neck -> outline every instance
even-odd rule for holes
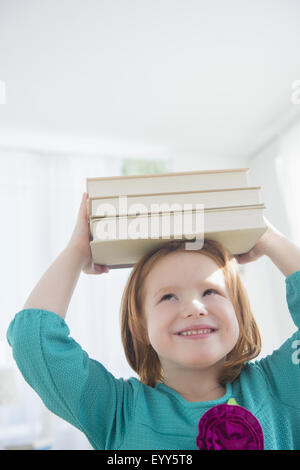
[[[190,402],[212,401],[222,397],[226,391],[226,387],[220,384],[216,377],[208,372],[191,370],[184,370],[178,373],[178,371],[174,374],[170,373],[170,370],[164,377],[163,383],[177,392],[186,400]]]

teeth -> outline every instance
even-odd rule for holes
[[[213,331],[212,329],[203,329],[199,330],[195,330],[185,331],[181,333],[180,334],[184,336],[193,335],[209,333]]]

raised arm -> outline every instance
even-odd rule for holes
[[[80,207],[77,218],[76,224],[69,242],[67,245],[47,270],[32,291],[25,303],[22,309],[29,309],[33,308],[47,310],[54,312],[63,318],[65,318],[70,301],[81,271],[87,274],[100,274],[109,271],[108,267],[103,265],[95,265],[93,262],[89,242],[89,234],[87,204],[87,195],[85,192],[82,198]]]
[[[253,364],[249,364],[248,372],[251,385],[255,390],[254,380],[258,377],[259,388],[262,384],[261,377],[264,377],[266,385],[266,394],[269,406],[284,410],[285,417],[283,422],[287,423],[293,419],[295,424],[300,412],[300,378],[299,355],[300,333],[300,249],[285,236],[276,229],[265,219],[268,229],[253,248],[250,252],[235,257],[241,265],[253,261],[266,254],[278,268],[286,278],[285,280],[286,290],[286,298],[290,314],[297,329],[293,334],[282,343],[280,347]],[[295,426],[295,436],[291,433],[289,438],[293,440],[297,434],[297,430]],[[274,322],[277,314],[273,313]]]
[[[99,362],[89,357],[87,352],[71,337],[69,328],[64,320],[70,300],[81,270],[88,274],[100,274],[106,272],[106,266],[93,264],[90,251],[86,196],[83,196],[75,227],[69,243],[45,273],[30,295],[21,311],[16,314],[7,331],[7,339],[12,349],[14,358],[25,380],[39,395],[45,404],[50,410],[82,431],[95,449],[118,448],[123,440],[123,430],[135,407],[130,387],[122,379],[117,379]]]

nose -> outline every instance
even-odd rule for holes
[[[207,310],[205,306],[202,302],[197,299],[192,299],[190,302],[186,303],[184,310],[184,317],[193,317],[204,316],[208,314]]]

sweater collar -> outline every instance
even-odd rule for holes
[[[225,394],[221,397],[217,399],[209,401],[190,402],[181,396],[178,392],[161,382],[157,382],[156,388],[162,392],[170,395],[177,399],[180,403],[191,408],[209,408],[219,404],[225,403],[231,398],[232,394],[232,387],[231,383],[226,383],[226,389]]]

